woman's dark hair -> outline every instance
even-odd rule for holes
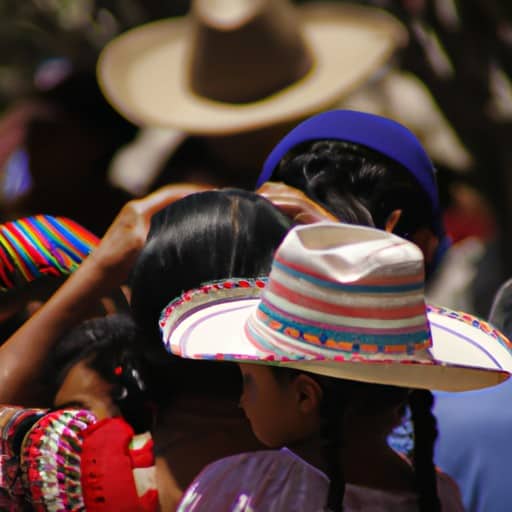
[[[132,426],[137,433],[149,429],[149,415],[146,384],[148,369],[144,358],[139,349],[141,343],[139,339],[141,335],[130,316],[117,314],[85,321],[70,331],[59,340],[50,358],[49,364],[52,369],[47,373],[52,376],[51,387],[55,394],[73,366],[82,361],[105,381],[112,385],[112,398],[120,409],[123,416]]]
[[[427,390],[413,390],[410,395],[408,401],[411,412],[411,417],[414,427],[414,439],[413,460],[415,471],[417,493],[419,497],[419,506],[420,512],[441,512],[441,506],[437,491],[437,486],[436,471],[433,460],[434,452],[434,446],[437,435],[437,422],[435,417],[432,412],[432,407],[434,402],[434,398],[431,392]]]
[[[321,434],[325,444],[325,453],[327,464],[327,475],[330,480],[328,499],[326,506],[331,510],[342,510],[345,484],[343,468],[340,464],[344,441],[343,437],[344,419],[348,405],[357,409],[369,407],[378,415],[386,414],[402,406],[406,401],[409,405],[414,428],[414,443],[413,460],[419,508],[420,512],[441,512],[441,507],[437,491],[436,473],[433,458],[434,443],[437,436],[436,420],[431,410],[433,403],[433,394],[427,390],[414,390],[410,392],[406,388],[325,377],[305,372],[277,367],[269,367],[278,382],[288,382],[300,373],[305,373],[319,383],[323,391],[323,396],[319,411],[322,423],[322,430]],[[360,402],[354,401],[354,396],[369,398]]]
[[[159,360],[170,365],[163,376],[165,385],[155,384],[169,395],[169,372],[173,372],[173,381],[183,383],[183,388],[193,392],[198,391],[239,398],[241,387],[240,372],[235,365],[178,359],[164,353],[158,326],[158,322],[161,312],[170,301],[185,291],[198,287],[205,282],[236,277],[250,278],[269,274],[274,252],[291,226],[290,221],[275,208],[270,202],[254,193],[234,189],[230,190],[204,192],[191,195],[168,206],[153,217],[147,242],[135,266],[131,280],[132,295],[131,304],[134,317],[144,333],[147,340],[146,350],[158,356]]]
[[[406,238],[422,227],[431,227],[432,219],[432,206],[426,193],[408,170],[393,160],[375,151],[360,145],[336,140],[320,141],[306,142],[295,147],[284,157],[272,177],[272,181],[280,181],[304,191],[309,197],[323,205],[341,220],[348,223],[357,223],[357,215],[370,214],[372,221],[377,228],[383,229],[391,213],[396,210],[403,210],[394,232]]]
[[[117,149],[131,141],[137,133],[137,128],[120,115],[107,101],[101,91],[94,70],[76,70],[53,87],[38,93],[35,97],[54,109],[55,113],[68,120],[79,124],[82,129],[96,136],[102,143],[104,148],[103,165],[97,167],[99,172],[107,168],[110,160]]]

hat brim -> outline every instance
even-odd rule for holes
[[[433,343],[430,352],[433,358],[433,362],[395,362],[372,360],[346,361],[318,360],[282,361],[254,345],[245,332],[245,323],[257,306],[258,299],[243,299],[219,303],[197,310],[183,319],[169,334],[164,326],[164,343],[170,352],[185,358],[255,363],[273,364],[333,377],[373,383],[415,388],[449,391],[461,391],[483,388],[496,385],[506,380],[512,370],[512,359],[509,349],[490,333],[485,331],[487,324],[475,325],[456,312],[452,317],[434,310],[428,311]]]
[[[98,62],[98,80],[106,97],[116,109],[135,124],[177,128],[192,134],[230,134],[257,129],[299,119],[331,106],[371,76],[407,38],[406,31],[398,21],[383,11],[373,8],[351,5],[318,4],[297,8],[306,41],[314,58],[313,69],[298,82],[260,101],[243,104],[231,104],[209,100],[193,93],[187,86],[187,33],[192,29],[188,17],[169,19],[151,23],[129,31],[109,43],[103,51]]]

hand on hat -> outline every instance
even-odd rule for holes
[[[310,224],[323,221],[328,221],[339,222],[339,219],[322,206],[306,196],[302,191],[283,183],[265,182],[257,191],[257,193],[269,200],[283,213],[292,219],[295,223],[302,224]]]
[[[102,239],[100,244],[91,256],[112,279],[118,279],[118,284],[126,279],[140,251],[144,246],[150,226],[151,217],[166,206],[190,194],[204,191],[210,188],[206,186],[189,183],[179,183],[165,186],[142,198],[129,201],[121,210]]]

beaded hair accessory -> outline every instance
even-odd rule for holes
[[[81,263],[99,243],[99,239],[85,228],[70,219],[45,215],[37,215],[5,223],[0,225],[0,292],[6,292],[45,276],[65,276],[76,270]]]

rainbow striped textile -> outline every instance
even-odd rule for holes
[[[0,225],[0,292],[5,292],[31,282],[43,276],[65,276],[76,270],[81,263],[99,243],[99,238],[77,223],[67,218],[44,215],[36,215],[9,222]]]

